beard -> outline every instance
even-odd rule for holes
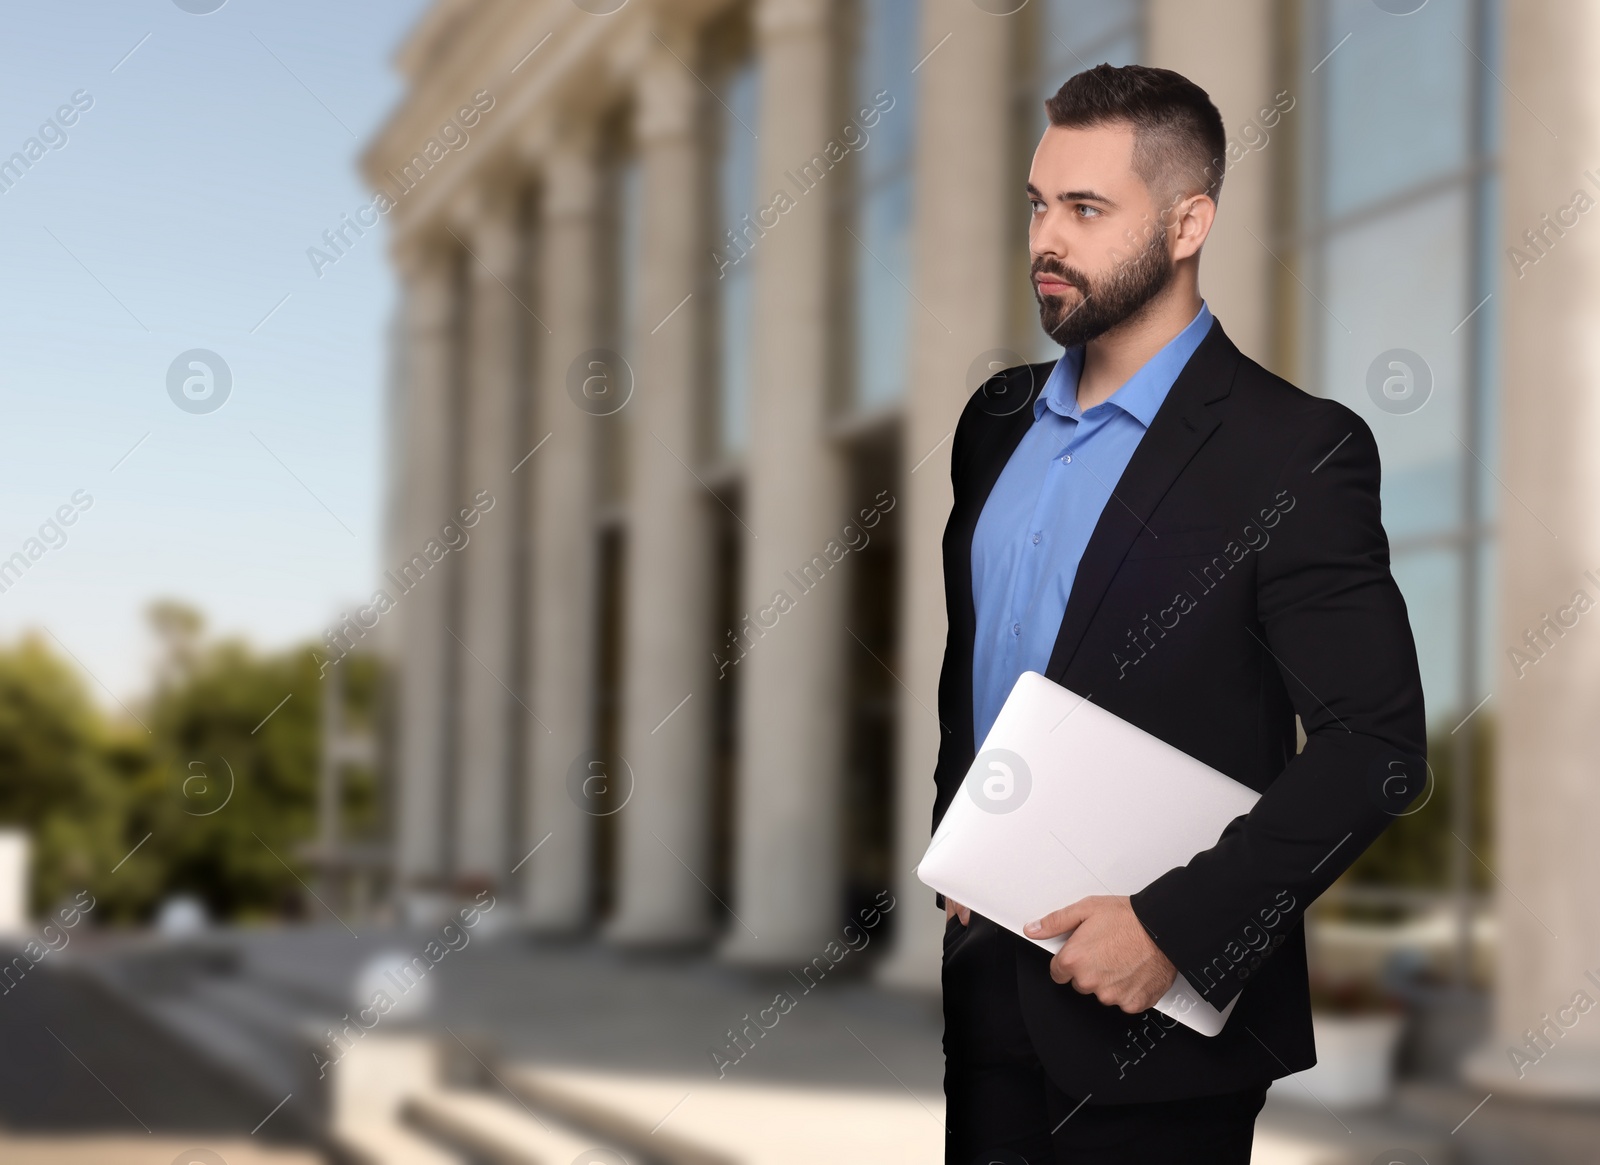
[[[1042,327],[1063,349],[1082,345],[1133,319],[1170,284],[1176,268],[1166,248],[1165,235],[1153,234],[1147,245],[1129,261],[1116,263],[1110,273],[1091,280],[1084,272],[1043,255],[1033,261],[1031,271]],[[1081,297],[1074,304],[1061,296],[1040,296],[1036,281],[1041,272],[1056,275],[1078,291]]]

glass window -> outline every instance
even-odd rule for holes
[[[1466,329],[1452,332],[1465,313],[1460,297],[1470,272],[1466,191],[1458,187],[1339,232],[1325,253],[1323,302],[1307,304],[1328,340],[1322,347],[1321,392],[1351,407],[1372,427],[1383,453],[1383,505],[1385,526],[1394,543],[1459,527],[1463,516],[1462,458],[1467,456],[1456,436],[1464,431]],[[1423,409],[1426,415],[1389,412],[1368,392],[1368,367],[1380,354],[1398,349],[1414,351],[1424,360],[1432,392]],[[1384,362],[1383,379],[1393,378],[1396,393],[1421,372],[1403,360]]]
[[[1461,680],[1462,648],[1462,556],[1456,548],[1420,549],[1395,555],[1392,572],[1406,599],[1408,616],[1418,647],[1425,702],[1435,729],[1441,727],[1447,733],[1471,706],[1456,711]],[[1434,713],[1447,709],[1448,723]]]
[[[1026,251],[1027,201],[1022,187],[1032,154],[1049,123],[1043,105],[1074,74],[1104,62],[1116,66],[1138,63],[1143,55],[1144,0],[1038,0],[1019,11],[1023,56],[1019,73],[1017,149],[1019,162],[1015,207],[1019,223],[1018,266],[1015,281],[1021,356],[1032,361],[1056,360],[1062,351],[1038,325],[1037,306],[1028,278],[1028,257]]]
[[[639,323],[638,280],[626,276],[637,265],[642,243],[642,175],[638,154],[627,131],[628,119],[625,109],[607,121],[602,156],[604,229],[602,233],[602,267],[606,273],[601,295],[602,345],[620,354],[626,362],[635,359],[631,350]],[[599,418],[598,495],[603,504],[620,502],[628,493],[628,426],[633,410],[624,408]]]
[[[845,321],[850,353],[850,412],[872,412],[903,397],[909,354],[913,153],[916,99],[917,0],[874,0],[845,8],[851,66],[847,105],[837,140],[850,151],[849,195],[845,218],[844,250],[852,311]]]
[[[1497,191],[1494,174],[1498,0],[1434,0],[1407,16],[1393,16],[1368,0],[1314,0],[1307,8],[1302,55],[1308,73],[1300,230],[1281,255],[1305,279],[1298,305],[1301,384],[1354,408],[1372,428],[1382,453],[1384,521],[1392,542],[1394,575],[1405,593],[1421,661],[1431,731],[1447,734],[1483,698],[1488,645],[1484,613],[1491,589],[1492,519],[1499,489],[1488,472],[1497,395],[1494,377],[1497,253],[1491,234]],[[1406,397],[1426,380],[1430,395]]]
[[[1458,170],[1470,160],[1474,130],[1467,115],[1475,72],[1482,71],[1465,46],[1472,43],[1471,2],[1431,3],[1404,18],[1391,15],[1369,0],[1334,0],[1325,10],[1329,56],[1317,70],[1326,91],[1326,169],[1322,192],[1327,217],[1336,218],[1379,199]]]
[[[631,348],[635,340],[639,313],[638,294],[639,280],[625,276],[636,267],[641,253],[642,239],[642,176],[638,155],[631,150],[616,161],[614,172],[616,187],[616,252],[613,258],[611,287],[620,293],[616,307],[614,347],[626,357],[631,357]]]
[[[712,160],[713,214],[712,328],[713,392],[711,419],[713,460],[734,459],[746,449],[751,382],[754,272],[749,239],[743,234],[745,217],[755,215],[763,203],[756,189],[760,75],[751,37],[748,7],[740,6],[729,16],[714,23],[707,35],[706,52],[710,86],[716,99],[709,104],[710,155]]]
[[[1047,59],[1066,76],[1103,62],[1118,65],[1135,64],[1139,49],[1140,3],[1136,0],[1046,0],[1042,7],[1049,42],[1044,46]]]

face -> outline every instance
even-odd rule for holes
[[[1130,126],[1114,124],[1089,128],[1048,127],[1035,153],[1029,177],[1031,273],[1043,328],[1063,348],[1083,344],[1136,317],[1173,280],[1174,258],[1163,222],[1171,222],[1132,165],[1134,134]]]

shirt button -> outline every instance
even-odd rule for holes
[[[1013,636],[1020,636],[1020,629],[1021,631],[1020,623],[1014,623],[1012,628]]]
[[[1064,464],[1072,462],[1072,456],[1069,452],[1062,457],[1062,461]]]
[[[1041,533],[1036,532],[1032,535],[1031,540],[1034,545],[1038,545],[1041,541],[1042,537]]]

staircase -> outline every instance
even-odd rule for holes
[[[713,1075],[631,1074],[544,1063],[495,1048],[482,1033],[462,1039],[453,1028],[423,1030],[388,1021],[359,1038],[330,1042],[330,1032],[344,1027],[350,1006],[337,990],[374,951],[395,942],[333,934],[325,944],[303,935],[249,936],[234,932],[180,944],[132,941],[78,964],[77,971],[100,990],[158,1023],[213,1069],[253,1091],[272,1121],[289,1125],[337,1161],[376,1165],[799,1165],[848,1157],[885,1163],[934,1161],[942,1154],[941,1098],[717,1080]]]
[[[494,1084],[494,1070],[463,1045],[452,1058],[430,1035],[377,1033],[350,1042],[328,1069],[319,1073],[312,1053],[329,1060],[329,1031],[343,1025],[348,1008],[312,974],[289,976],[250,963],[234,942],[218,940],[182,944],[130,944],[112,957],[79,962],[72,969],[91,988],[156,1022],[208,1065],[256,1094],[271,1120],[291,1126],[338,1161],[374,1165],[649,1165],[661,1159],[640,1153],[625,1158],[602,1137],[585,1134]],[[446,1077],[467,1078],[467,1087],[446,1083]]]
[[[326,1028],[343,1013],[334,999],[322,998],[296,984],[275,982],[245,973],[239,948],[230,941],[205,938],[181,943],[135,940],[122,944],[109,956],[76,959],[66,968],[86,986],[114,1004],[140,1014],[164,1028],[212,1070],[253,1092],[263,1104],[263,1114],[283,1102],[269,1119],[314,1143],[321,1142],[328,1115],[326,1082],[319,1079],[310,1050],[323,1044]]]
[[[345,1026],[352,982],[378,951],[419,947],[418,934],[352,935],[339,927],[227,932],[184,944],[124,941],[76,960],[76,971],[183,1042],[195,1058],[250,1091],[274,1126],[287,1125],[334,1161],[379,1165],[803,1165],[844,1160],[909,1165],[942,1159],[944,1132],[936,1021],[902,998],[842,982],[816,992],[736,1073],[723,1080],[704,1063],[705,1039],[758,1000],[770,999],[772,986],[704,960],[628,958],[599,944],[505,941],[478,946],[443,965],[426,1028],[386,1017],[367,1034],[330,1045],[329,1029]],[[1498,1112],[1499,1098],[1453,1139],[1447,1134],[1482,1098],[1449,1092],[1381,1113],[1339,1115],[1272,1096],[1257,1130],[1258,1165],[1361,1165],[1398,1146],[1420,1151],[1434,1165],[1564,1164],[1592,1159],[1578,1123],[1545,1139],[1563,1142],[1559,1153],[1504,1157],[1494,1147],[1523,1135],[1515,1111]],[[335,1061],[322,1072],[312,1054]]]

